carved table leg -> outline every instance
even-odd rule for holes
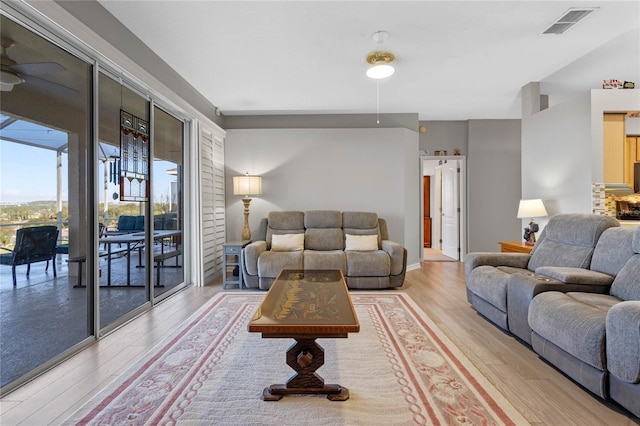
[[[276,401],[281,399],[284,395],[291,394],[326,394],[328,399],[335,401],[343,401],[349,399],[349,393],[348,389],[336,384],[325,384],[323,378],[316,373],[316,370],[324,364],[324,349],[317,343],[315,338],[300,338],[288,349],[286,354],[287,364],[297,372],[289,378],[286,384],[274,384],[264,389],[262,399],[266,401]]]

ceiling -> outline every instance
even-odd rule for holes
[[[102,5],[225,115],[375,113],[377,109],[377,83],[365,76],[367,54],[375,50],[389,50],[397,56],[395,75],[379,82],[379,112],[384,113],[417,113],[420,120],[459,120],[521,117],[520,89],[530,82],[540,82],[543,93],[550,94],[550,102],[575,93],[601,87],[603,79],[615,78],[640,83],[640,1],[303,1],[98,1]],[[596,7],[596,11],[562,35],[541,35],[547,27],[573,7]],[[389,33],[386,44],[377,45],[371,35],[380,29]]]

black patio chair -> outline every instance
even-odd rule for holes
[[[16,266],[21,265],[27,265],[27,269],[26,276],[29,276],[31,263],[47,261],[45,270],[48,270],[50,260],[53,264],[53,276],[57,277],[55,260],[58,231],[56,226],[39,226],[35,227],[20,228],[16,232],[16,242],[13,250],[1,247],[10,253],[0,254],[0,264],[12,266],[13,285],[17,286],[16,273]]]

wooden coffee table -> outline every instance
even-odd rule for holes
[[[263,338],[293,338],[296,342],[286,352],[286,362],[296,373],[284,384],[274,384],[264,389],[262,399],[266,401],[276,401],[289,394],[326,394],[328,399],[335,401],[343,401],[349,398],[349,390],[337,384],[325,384],[323,379],[315,371],[324,364],[324,349],[316,342],[316,338],[347,338],[349,333],[359,332],[359,322],[352,304],[343,274],[340,270],[283,270],[272,284],[265,298],[249,323],[248,332],[261,332]]]

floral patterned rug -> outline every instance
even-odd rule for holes
[[[286,364],[285,352],[294,340],[261,337],[259,333],[248,333],[247,324],[264,297],[264,292],[227,292],[219,294],[184,323],[180,329],[144,356],[126,372],[68,419],[64,424],[129,425],[181,424],[200,425],[431,425],[447,424],[518,425],[529,424],[419,308],[408,295],[401,292],[383,291],[379,292],[352,292],[351,296],[360,322],[360,333],[351,333],[347,339],[318,339],[325,352],[325,363],[317,372],[328,383],[337,383],[349,389],[348,401],[331,401],[320,395],[285,396],[281,401],[262,401],[263,388],[274,383],[284,383],[293,372]]]

